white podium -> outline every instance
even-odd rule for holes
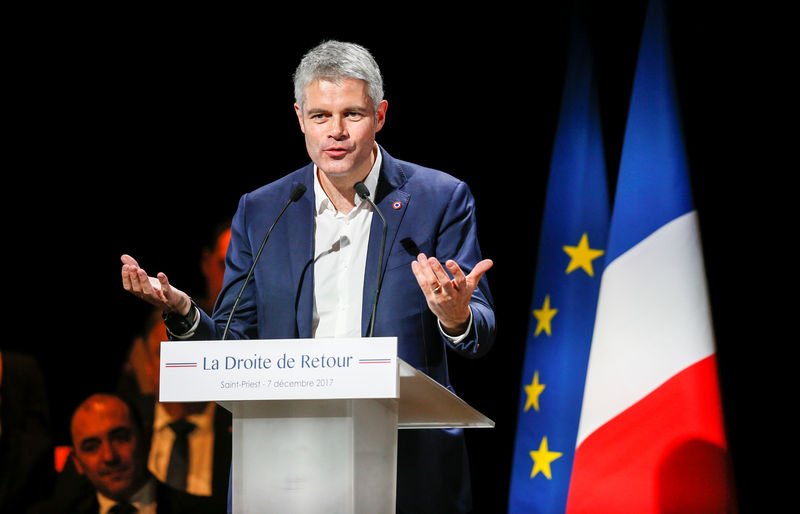
[[[395,512],[397,445],[397,429],[468,428],[494,427],[494,423],[435,381],[398,358],[396,338],[371,338],[367,339],[326,339],[166,342],[161,345],[160,402],[215,401],[233,413],[232,482],[232,505],[235,513],[290,512],[309,513],[388,513]]]

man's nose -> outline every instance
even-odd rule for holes
[[[119,454],[116,449],[114,445],[110,442],[105,442],[102,446],[102,457],[104,461],[108,463],[117,461],[119,458]]]
[[[334,116],[331,118],[330,131],[330,137],[339,140],[347,137],[347,128],[343,118],[338,116]]]

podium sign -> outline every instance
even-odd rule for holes
[[[355,338],[330,340],[320,339],[210,341],[175,342],[163,344],[161,349],[160,390],[160,402],[271,400],[333,399],[362,398],[397,398],[399,390],[397,374],[397,338]]]
[[[493,427],[494,423],[435,381],[397,357],[397,339],[391,338],[206,341],[166,342],[161,346],[160,393],[161,402],[215,401],[233,413],[232,476],[232,504],[234,513],[286,512],[313,513],[392,513],[395,509],[397,470],[397,428]]]

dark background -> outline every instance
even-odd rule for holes
[[[570,12],[567,2],[535,3],[523,10],[499,7],[435,11],[427,6],[322,10],[298,5],[292,15],[231,9],[175,12],[115,9],[111,11],[50,10],[9,17],[10,42],[5,53],[7,155],[4,191],[7,227],[5,281],[12,306],[5,309],[10,334],[2,347],[36,355],[45,371],[58,444],[68,444],[67,420],[76,403],[95,390],[113,388],[119,367],[146,309],[121,289],[119,254],[132,253],[149,272],[164,271],[182,290],[201,295],[199,256],[201,240],[214,222],[233,213],[239,196],[309,162],[293,110],[291,73],[304,52],[326,37],[358,42],[372,50],[384,71],[388,122],[377,139],[395,157],[447,171],[468,182],[476,198],[483,254],[496,262],[488,277],[496,302],[498,338],[487,358],[468,362],[451,357],[452,378],[458,394],[497,423],[495,429],[468,431],[476,508],[480,513],[505,510],[524,349],[530,314],[539,226],[563,79]],[[774,430],[781,427],[781,376],[774,361],[788,361],[777,293],[791,274],[790,235],[775,230],[790,219],[773,212],[790,168],[778,158],[784,132],[769,119],[785,117],[783,70],[793,61],[782,61],[781,14],[720,2],[672,2],[668,11],[687,148],[706,261],[728,431],[741,505],[761,505],[780,490],[771,462],[784,449]],[[613,192],[645,7],[642,1],[589,3],[581,8],[592,29],[610,184]]]

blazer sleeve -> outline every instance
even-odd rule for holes
[[[467,275],[482,258],[477,236],[477,229],[474,198],[465,182],[458,182],[451,195],[446,206],[437,237],[436,255],[442,262],[452,258]],[[469,358],[477,358],[483,356],[492,347],[495,337],[495,317],[493,303],[486,275],[484,275],[473,293],[470,303],[472,314],[472,324],[470,331],[464,339],[454,344],[442,334],[443,339],[448,346],[457,353]]]

